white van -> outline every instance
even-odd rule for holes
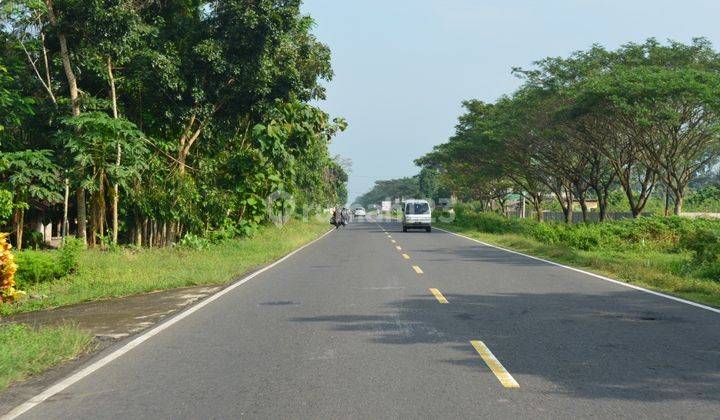
[[[408,200],[404,202],[402,224],[403,222],[403,232],[406,232],[410,229],[417,228],[424,229],[429,233],[431,230],[431,210],[430,203],[426,200]]]

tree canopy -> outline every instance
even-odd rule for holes
[[[587,200],[597,200],[601,220],[605,219],[610,193],[619,187],[626,198],[628,209],[634,216],[640,216],[652,195],[664,189],[675,214],[680,214],[691,181],[717,164],[720,151],[720,57],[707,40],[700,38],[686,44],[671,41],[664,44],[652,39],[640,44],[631,43],[612,51],[596,45],[585,51],[578,51],[565,58],[552,57],[537,61],[531,69],[515,68],[514,72],[524,81],[519,89],[491,104],[474,100],[463,103],[467,113],[460,117],[455,135],[415,162],[422,167],[438,169],[442,181],[461,198],[478,200],[483,203],[501,199],[513,191],[523,194],[531,203],[538,217],[542,217],[543,202],[552,197],[559,205],[570,223],[575,204],[579,203],[585,220],[588,211]]]
[[[194,0],[167,2],[140,2],[129,0],[7,0],[0,7],[0,150],[4,153],[40,151],[54,167],[55,176],[41,180],[42,187],[61,194],[67,184],[70,231],[94,244],[104,238],[146,245],[168,245],[185,233],[230,228],[247,235],[267,219],[267,195],[281,189],[311,212],[334,204],[346,196],[347,175],[327,151],[331,138],[346,127],[344,119],[333,119],[308,101],[324,98],[323,82],[331,79],[330,50],[312,34],[313,20],[300,12],[300,1]],[[35,200],[26,211],[32,221],[62,222],[63,205],[55,200]]]

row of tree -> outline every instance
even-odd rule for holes
[[[285,201],[266,201],[267,195],[280,190],[292,195],[299,206],[312,209],[345,201],[347,174],[338,161],[329,157],[328,144],[333,135],[347,126],[342,119],[333,119],[307,102],[325,97],[322,81],[332,78],[329,49],[312,35],[313,20],[300,12],[300,0],[191,0],[173,1],[99,0],[4,0],[0,5],[0,183],[0,219],[12,216],[15,245],[22,248],[24,226],[63,221],[62,227],[95,245],[98,241],[125,242],[149,246],[171,244],[186,232],[198,232],[224,227],[247,233],[265,220],[268,205],[283,206]]]
[[[382,201],[389,200],[407,198],[425,198],[430,199],[436,202],[441,198],[450,198],[450,192],[441,182],[440,175],[436,168],[428,167],[422,169],[416,176],[385,180],[377,180],[371,190],[356,198],[356,203],[368,208],[374,205],[379,205]]]
[[[443,184],[463,198],[485,202],[507,196],[512,191],[524,194],[533,207],[538,218],[542,217],[543,202],[551,196],[557,200],[568,222],[572,221],[573,204],[578,203],[586,221],[588,212],[587,200],[597,200],[600,220],[605,220],[610,193],[620,188],[626,197],[628,209],[635,217],[641,214],[651,196],[661,190],[676,214],[680,214],[689,185],[694,178],[711,170],[720,157],[720,56],[706,39],[696,39],[690,44],[671,42],[664,44],[650,39],[641,44],[628,44],[612,52],[598,45],[565,58],[547,58],[538,62],[530,69],[513,69],[524,82],[517,91],[492,103],[471,100],[463,103],[466,113],[460,117],[455,136],[415,162],[421,167],[438,169]]]

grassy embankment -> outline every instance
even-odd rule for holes
[[[0,315],[5,316],[17,313],[107,298],[124,296],[174,288],[201,285],[221,285],[226,284],[249,270],[277,259],[326,232],[329,227],[326,222],[298,222],[294,221],[281,228],[270,227],[263,228],[251,238],[230,239],[199,249],[185,248],[123,249],[116,251],[87,250],[80,254],[78,271],[62,278],[30,284],[18,284],[31,298],[17,304],[0,306]]]
[[[582,269],[644,287],[720,308],[720,280],[717,273],[717,264],[699,262],[695,252],[690,250],[682,241],[694,240],[691,231],[695,229],[720,229],[720,222],[700,221],[654,218],[638,221],[606,222],[606,226],[580,225],[570,228],[554,223],[545,223],[539,229],[536,222],[505,219],[496,215],[484,215],[465,210],[461,212],[452,223],[438,223],[439,227],[488,243]],[[558,235],[558,231],[567,233]]]
[[[75,357],[89,348],[91,341],[90,335],[71,326],[35,329],[25,325],[6,325],[0,327],[0,391],[14,382],[23,379],[32,374],[37,374],[50,367]]]

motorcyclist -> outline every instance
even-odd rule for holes
[[[333,211],[331,218],[331,224],[335,225],[336,229],[338,229],[341,225],[342,221],[342,217],[341,213],[338,208],[339,207],[335,207],[334,206]]]

